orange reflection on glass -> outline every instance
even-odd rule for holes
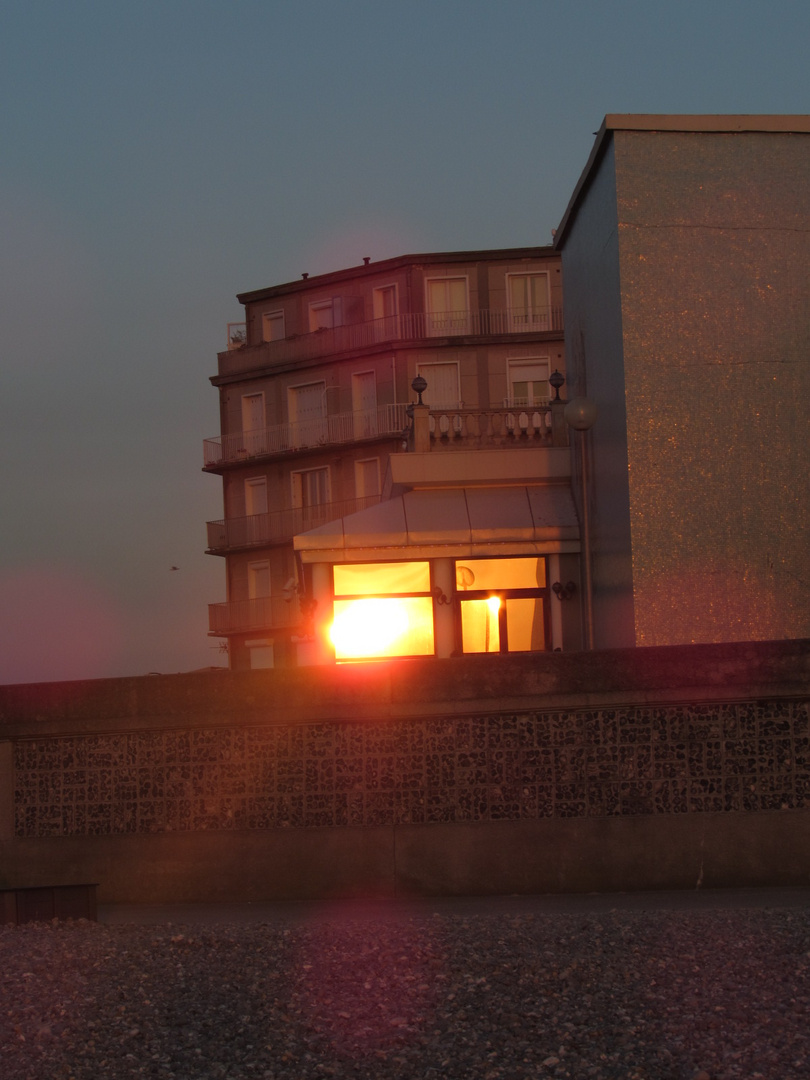
[[[539,651],[545,647],[545,633],[543,603],[542,598],[507,598],[506,603],[506,612],[508,647],[510,652],[525,651]]]
[[[367,596],[389,593],[430,592],[430,571],[428,562],[392,563],[370,564],[338,564],[333,567],[335,596],[358,595]]]
[[[485,599],[465,600],[461,602],[462,644],[463,652],[500,652],[499,611],[501,602],[499,597],[492,596]]]
[[[538,557],[518,557],[514,558],[478,559],[467,562],[456,562],[457,588],[463,592],[474,587],[476,591],[494,589],[535,589],[545,587],[546,583],[545,573],[546,569],[545,559]]]
[[[403,656],[430,655],[434,650],[432,598],[428,596],[399,598],[377,597],[348,600],[334,600],[334,619],[330,632],[337,660]]]

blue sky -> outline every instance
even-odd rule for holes
[[[225,600],[224,561],[205,555],[205,521],[222,516],[219,479],[201,474],[202,439],[218,431],[217,394],[209,384],[229,321],[241,317],[235,293],[376,259],[415,252],[549,243],[606,112],[808,113],[810,4],[707,0],[700,3],[411,0],[278,2],[5,0],[0,17],[0,683],[181,671],[225,662],[207,631],[206,603]]]

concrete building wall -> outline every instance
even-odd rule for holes
[[[618,219],[614,148],[610,143],[590,174],[588,185],[566,235],[563,256],[568,383],[563,395],[569,398],[586,395],[598,404],[599,416],[587,439],[591,469],[591,529],[593,552],[594,647],[628,646],[636,643],[628,465],[622,317],[624,286],[620,273],[620,232]],[[575,496],[581,513],[580,473],[577,437],[572,439]]]
[[[810,641],[611,651],[599,654],[540,654],[281,671],[207,674],[0,688],[0,888],[98,881],[101,902],[283,899],[367,893],[459,894],[795,884],[810,883]]]
[[[807,636],[810,631],[810,582],[805,572],[810,542],[810,411],[810,280],[810,135],[776,131],[718,132],[615,131],[615,143],[630,492],[637,642],[643,644]]]

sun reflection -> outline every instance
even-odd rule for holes
[[[339,656],[365,657],[390,654],[396,642],[408,629],[408,617],[401,600],[387,598],[371,598],[335,603],[336,613],[330,632],[331,639]]]
[[[329,632],[338,659],[354,659],[416,655],[426,655],[433,652],[432,603],[430,597],[409,597],[403,598],[374,597],[349,600],[335,600],[334,609],[335,617]]]

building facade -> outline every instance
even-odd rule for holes
[[[223,475],[225,519],[209,524],[209,551],[226,556],[227,602],[211,606],[211,632],[229,637],[232,668],[302,664],[387,656],[692,644],[810,637],[810,410],[810,116],[607,116],[551,247],[406,256],[242,295],[247,321],[234,346],[218,358],[223,434],[206,442],[206,470]],[[599,418],[587,427],[588,401]]]
[[[229,348],[217,358],[222,434],[205,442],[205,470],[222,476],[224,518],[208,524],[208,552],[225,558],[227,600],[210,606],[210,632],[228,639],[231,668],[292,666],[338,658],[560,648],[576,630],[549,602],[552,585],[575,574],[578,531],[568,486],[569,451],[559,408],[551,409],[549,375],[565,370],[560,256],[548,247],[404,256],[243,294],[246,324],[229,328]],[[406,610],[422,627],[421,635],[380,644]],[[355,644],[336,645],[329,632],[335,614],[349,609],[343,628],[354,621]],[[358,621],[373,640],[360,646]],[[503,598],[500,612],[492,609],[493,589]]]
[[[634,116],[608,115],[554,241],[563,258],[569,391],[589,396],[599,406],[599,419],[588,436],[593,465],[592,518],[594,646],[660,645],[809,637],[810,633],[810,496],[810,274],[810,116]]]

